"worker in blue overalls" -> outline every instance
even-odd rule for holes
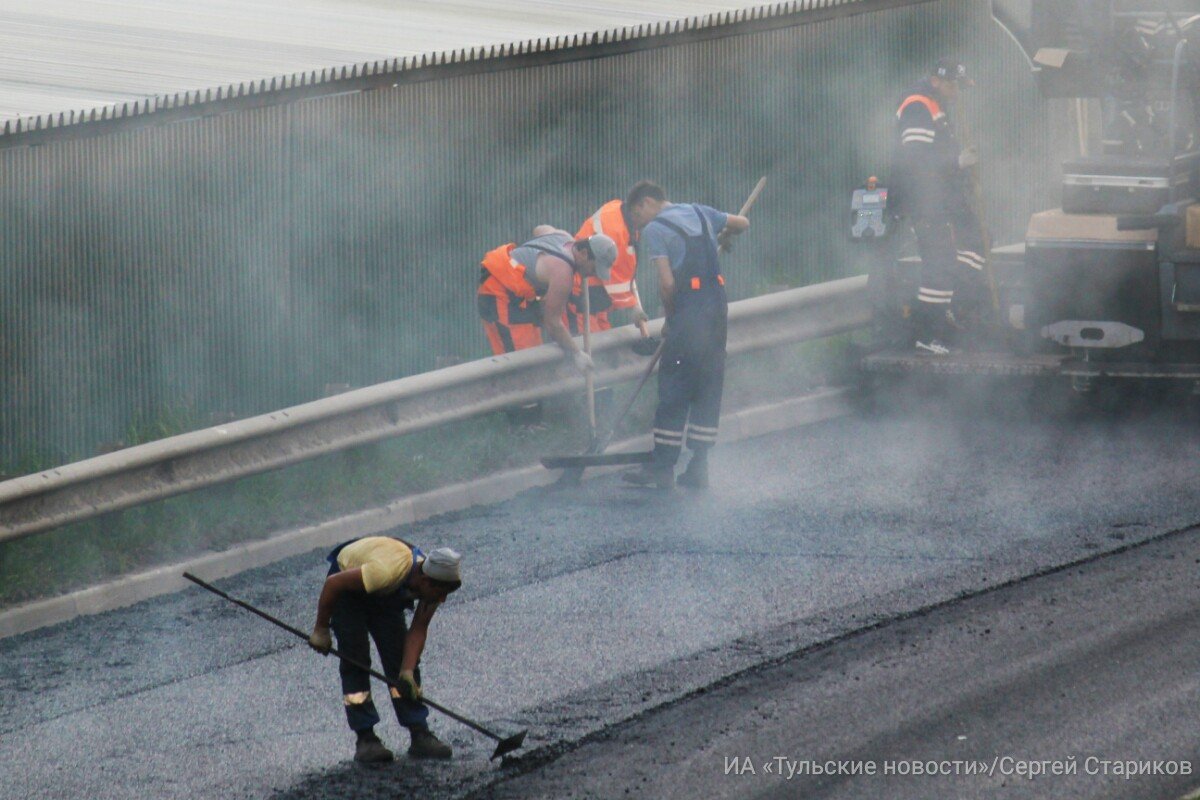
[[[664,345],[659,372],[659,399],[653,427],[654,450],[652,463],[623,476],[627,482],[666,489],[675,485],[674,469],[685,441],[692,455],[685,472],[679,478],[680,485],[698,489],[708,486],[708,451],[716,442],[724,378],[728,303],[717,251],[729,238],[749,230],[747,217],[722,212],[705,205],[664,202],[659,212],[642,232],[643,259],[654,266],[665,313]]]
[[[460,554],[449,548],[438,548],[427,554],[402,539],[385,536],[369,536],[341,544],[327,556],[330,566],[318,600],[317,618],[308,644],[325,655],[332,649],[335,634],[339,651],[360,664],[371,665],[370,640],[374,639],[385,675],[396,682],[390,691],[396,718],[411,734],[410,757],[450,759],[453,748],[439,740],[428,728],[428,707],[422,703],[420,661],[432,616],[449,595],[461,587]],[[339,667],[347,722],[356,735],[355,761],[373,763],[392,761],[393,755],[373,729],[381,721],[371,695],[370,673],[343,660]],[[412,626],[406,624],[405,610],[413,610]]]

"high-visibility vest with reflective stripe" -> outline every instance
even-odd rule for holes
[[[919,103],[924,106],[929,112],[932,119],[937,120],[944,116],[939,104],[934,99],[924,95],[914,94],[905,98],[900,105],[896,113],[897,118],[901,117],[905,109],[910,105],[914,103]]]
[[[615,308],[630,308],[638,305],[632,283],[636,275],[637,265],[634,243],[637,237],[629,231],[622,210],[622,201],[618,199],[609,202],[600,207],[580,228],[576,238],[581,239],[600,232],[607,235],[616,243],[617,255],[611,269],[610,277],[604,284]]]
[[[479,293],[500,296],[508,294],[515,295],[525,301],[532,301],[538,299],[538,293],[533,283],[526,276],[526,266],[511,258],[511,253],[518,246],[514,243],[508,243],[492,250],[485,255],[480,265],[486,275],[479,288]]]

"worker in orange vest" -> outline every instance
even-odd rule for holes
[[[613,239],[603,233],[578,238],[548,225],[539,225],[534,231],[534,238],[521,245],[509,243],[488,252],[482,260],[477,300],[478,309],[486,335],[494,353],[498,355],[542,344],[543,329],[560,347],[582,373],[593,369],[592,359],[575,344],[564,322],[568,296],[576,276],[607,278],[618,251]]]
[[[608,311],[612,308],[633,310],[633,322],[648,336],[646,326],[648,317],[643,308],[636,284],[637,260],[635,245],[641,231],[667,203],[665,191],[659,185],[643,179],[634,185],[624,200],[615,199],[607,202],[582,224],[576,238],[583,238],[596,234],[605,234],[614,240],[617,253],[609,279],[602,281],[596,278],[589,279],[590,305],[592,313],[591,326],[592,332],[611,329]],[[577,278],[573,289],[569,312],[573,333],[582,331],[583,306],[580,291],[581,281]]]

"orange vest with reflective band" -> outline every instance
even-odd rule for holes
[[[518,246],[514,243],[508,243],[488,252],[481,262],[481,268],[486,273],[486,277],[481,283],[478,293],[504,297],[512,293],[526,302],[539,299],[536,289],[526,276],[526,267],[511,257],[511,253]]]
[[[923,95],[915,94],[907,97],[900,105],[896,113],[898,117],[903,114],[904,110],[913,103],[919,103],[925,106],[929,112],[932,119],[937,120],[943,113],[938,103],[934,99]]]
[[[605,204],[582,224],[576,238],[581,239],[600,232],[612,238],[616,245],[617,255],[611,269],[610,280],[603,282],[615,308],[630,308],[638,305],[637,298],[632,289],[637,267],[634,243],[637,237],[629,231],[622,210],[622,201],[618,199]],[[597,280],[591,279],[590,284]]]

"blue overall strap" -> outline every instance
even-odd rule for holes
[[[409,544],[412,552],[412,564],[409,571],[397,588],[397,592],[403,592],[405,596],[405,607],[411,609],[413,606],[414,598],[408,589],[411,578],[415,571],[418,562],[418,558],[424,558],[425,554],[417,546]]]
[[[338,558],[342,549],[363,537],[357,537],[338,544],[326,557],[326,561],[330,563],[334,568],[338,568]]]
[[[400,585],[402,588],[407,586],[416,568],[418,562],[418,558],[424,558],[425,555],[421,549],[414,545],[408,545],[412,552],[412,563],[409,571],[404,578]]]
[[[712,280],[719,274],[719,266],[716,256],[716,250],[708,220],[699,207],[693,204],[689,207],[696,213],[701,229],[700,234],[690,234],[678,225],[660,217],[656,217],[652,222],[663,225],[677,234],[683,240],[685,247],[684,260],[677,281],[688,283],[694,277]],[[699,262],[698,253],[693,249],[692,244],[697,244],[704,253],[706,264],[694,263]],[[706,268],[709,274],[705,275],[699,272]]]

